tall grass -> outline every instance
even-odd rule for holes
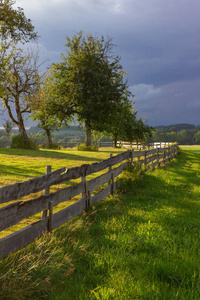
[[[0,262],[0,299],[125,299],[200,299],[200,201],[200,190],[199,186],[200,176],[200,148],[192,150],[182,150],[178,158],[161,168],[143,173],[137,171],[136,181],[132,181],[133,170],[124,174],[123,185],[120,191],[88,210],[82,215],[65,224],[54,231],[51,235],[47,234],[33,243],[25,249],[9,256]]]

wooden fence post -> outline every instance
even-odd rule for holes
[[[134,152],[134,149],[132,149],[131,152],[131,167],[133,163]]]
[[[146,151],[145,149],[144,157],[145,157],[144,161],[145,169],[146,169],[147,162],[146,155]]]
[[[171,151],[170,151],[171,149],[168,144],[168,157],[170,162],[171,158]]]
[[[91,193],[92,192],[88,191],[88,207],[91,207],[92,203],[91,202]]]
[[[163,159],[163,164],[165,164],[165,146],[164,146]]]
[[[49,202],[49,212],[48,227],[48,231],[51,232],[53,227],[53,202],[51,199]]]
[[[86,198],[86,209],[88,206],[88,184],[87,183],[85,173],[81,178],[81,182],[85,183],[84,184],[84,192],[82,192],[82,197],[86,196],[87,200]]]
[[[45,219],[43,218],[47,217],[47,210],[43,210],[45,211],[42,211],[41,219]],[[46,174],[52,173],[51,172],[51,166],[47,166],[46,169]],[[50,187],[46,187],[45,190],[44,195],[48,195],[49,193],[49,191]]]
[[[157,165],[159,166],[160,165],[159,160],[159,148],[157,148]]]
[[[115,174],[111,173],[111,195],[115,194],[114,193],[114,175]]]
[[[111,178],[108,182],[107,186],[109,187],[110,186],[111,188]],[[109,166],[109,172],[113,169],[111,168],[113,167]],[[112,158],[112,154],[110,154],[110,158]],[[112,175],[112,174],[111,173],[111,175]]]

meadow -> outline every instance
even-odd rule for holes
[[[63,225],[51,234],[46,234],[24,249],[10,255],[0,262],[0,299],[148,299],[200,299],[200,189],[199,185],[200,177],[200,146],[182,146],[179,156],[165,166],[144,172],[136,168],[123,174],[121,189],[111,196],[86,211],[80,216]],[[97,152],[53,151],[26,151],[6,149],[1,149],[1,173],[0,178],[1,186],[44,174],[46,165],[50,164],[53,168],[57,169],[64,166],[69,167],[108,158],[113,149],[107,149]]]

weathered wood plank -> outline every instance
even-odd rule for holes
[[[61,203],[62,202],[66,201],[84,192],[84,182],[80,182],[75,186],[71,186],[60,190],[53,194],[51,194],[51,200],[53,201],[54,205],[55,206]]]
[[[147,150],[146,153],[147,156],[152,154],[157,153],[157,149],[150,149],[152,150]]]
[[[152,166],[153,168],[157,166],[158,166],[158,162],[157,161],[153,163]]]
[[[129,150],[127,151],[122,153],[116,156],[112,156],[112,157],[99,163],[94,163],[90,165],[86,171],[86,175],[91,175],[89,174],[95,173],[104,169],[107,167],[110,167],[116,164],[120,163],[125,160],[131,158],[131,151]]]
[[[45,218],[26,227],[16,232],[1,239],[0,240],[0,259],[2,259],[7,256],[10,252],[15,252],[25,247],[29,244],[34,241],[35,238],[41,236],[45,231],[46,233],[48,222],[48,217]]]
[[[82,214],[83,210],[87,209],[86,208],[86,198],[85,196],[73,204],[58,212],[54,214],[53,215],[52,228],[54,229],[60,226],[66,222],[79,215]]]
[[[45,195],[39,197],[34,199],[29,200],[24,202],[20,201],[17,202],[4,207],[0,209],[0,231],[1,231],[20,222],[22,220],[48,209],[49,205],[49,201],[53,201],[53,206],[55,206],[62,202],[66,201],[80,194],[84,189],[84,183],[80,183],[75,186],[71,186],[60,190],[53,194]]]
[[[158,148],[158,150],[159,152],[163,152],[169,150],[170,148],[171,147],[168,147],[164,148]]]
[[[114,177],[116,177],[120,174],[121,174],[125,166],[127,166],[127,163],[125,163],[109,171],[108,172],[97,177],[88,181],[87,183],[87,187],[90,192],[92,192],[98,189],[98,187],[108,182],[111,178],[111,173],[113,173]]]
[[[46,187],[54,184],[65,170],[65,167],[45,175],[31,179],[27,181],[22,182],[9,185],[0,188],[0,203],[3,203],[18,199],[19,199],[24,196],[44,190],[45,188]]]
[[[5,229],[18,223],[24,219],[34,215],[40,212],[45,209],[48,209],[48,205],[49,197],[47,196],[41,196],[41,197],[24,202],[23,201],[19,201],[15,203],[11,204],[0,209],[0,231],[4,230]]]
[[[146,159],[146,163],[148,164],[152,162],[157,159],[157,155],[152,155],[154,156],[151,156]]]
[[[119,166],[113,169],[112,170],[112,171],[114,175],[114,177],[116,177],[122,173],[124,169],[127,165],[127,163],[124,163]]]
[[[108,172],[97,177],[88,181],[87,184],[88,191],[92,192],[98,189],[98,187],[108,182],[111,178],[111,171],[108,171]]]
[[[133,156],[134,158],[144,156],[145,155],[145,151],[136,151],[138,150],[134,151],[134,155]]]
[[[119,163],[131,157],[131,151],[129,150],[127,151],[122,153],[116,156],[114,156],[111,158],[109,158],[100,162],[100,163],[85,164],[81,165],[83,166],[70,168],[63,174],[62,174],[58,181],[55,182],[55,184],[58,184],[62,182],[71,180],[72,179],[76,179],[80,177],[88,176],[89,175],[103,170],[109,167]]]
[[[111,193],[111,189],[110,186],[109,186],[105,188],[99,192],[99,193],[92,196],[90,201],[91,201],[92,204],[95,204],[101,201]]]

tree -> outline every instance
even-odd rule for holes
[[[119,107],[123,102],[124,95],[128,96],[127,83],[123,81],[124,73],[122,67],[119,63],[120,59],[118,56],[114,56],[112,52],[112,39],[105,40],[103,36],[95,38],[89,34],[85,38],[82,32],[76,35],[71,40],[67,38],[66,46],[68,50],[66,56],[61,55],[61,62],[54,64],[53,80],[55,95],[54,100],[55,106],[64,108],[67,115],[75,115],[80,123],[84,123],[86,132],[86,146],[91,145],[91,136],[92,130],[96,130],[100,132],[109,131],[109,127],[112,123],[113,116]]]
[[[43,84],[41,85],[40,86],[38,92],[35,96],[31,105],[32,109],[32,118],[34,121],[38,120],[38,127],[43,129],[44,130],[47,137],[48,145],[50,148],[52,144],[52,139],[51,135],[52,131],[56,129],[57,131],[61,126],[65,118],[65,122],[66,120],[66,115],[62,114],[56,115],[54,108],[55,108],[54,102],[52,98],[51,82],[50,73],[51,75],[51,71],[50,69],[48,74],[47,74]]]
[[[22,8],[13,9],[15,1],[9,0],[0,0],[0,35],[1,39],[0,52],[0,97],[3,101],[3,105],[8,111],[11,121],[17,125],[23,137],[27,140],[27,136],[22,115],[30,112],[30,97],[34,94],[38,84],[38,72],[36,62],[38,58],[36,55],[34,58],[30,52],[23,56],[22,49],[19,48],[18,44],[21,45],[30,41],[37,39],[37,34],[35,31],[30,19],[27,19]]]
[[[14,125],[12,121],[8,120],[6,120],[4,124],[3,122],[3,126],[5,130],[8,135],[8,137],[11,131],[14,127]]]
[[[133,129],[134,124],[135,124],[137,112],[132,110],[132,104],[126,97],[122,103],[122,105],[119,105],[118,107],[112,116],[112,123],[109,127],[109,132],[114,142],[114,147],[117,147],[117,142],[120,138],[120,140],[129,141],[129,139],[128,135],[130,135]]]
[[[15,1],[9,0],[0,0],[0,35],[1,39],[0,54],[0,80],[5,76],[4,72],[6,67],[5,65],[10,58],[11,57],[11,53],[16,51],[18,42],[22,44],[31,41],[36,40],[38,36],[34,31],[34,27],[32,24],[30,19],[27,19],[22,8],[13,9],[13,5],[15,4]]]
[[[31,50],[24,55],[19,51],[11,53],[9,59],[4,62],[5,68],[4,76],[2,76],[2,80],[0,83],[1,98],[4,106],[7,110],[10,118],[12,122],[18,126],[20,132],[24,139],[28,139],[24,123],[24,115],[27,116],[27,114],[31,113],[31,106],[32,100],[37,93],[39,88],[41,77],[38,72],[39,65],[38,61],[39,59],[38,54],[34,54]]]
[[[27,42],[31,40],[33,40],[37,38],[37,33],[34,32],[34,27],[32,24],[30,19],[27,19],[22,8],[18,7],[17,9],[14,9],[13,6],[15,3],[15,1],[9,0],[0,0],[0,29],[1,39],[6,40],[10,39],[10,41],[15,41],[15,43],[19,41],[23,42]]]

